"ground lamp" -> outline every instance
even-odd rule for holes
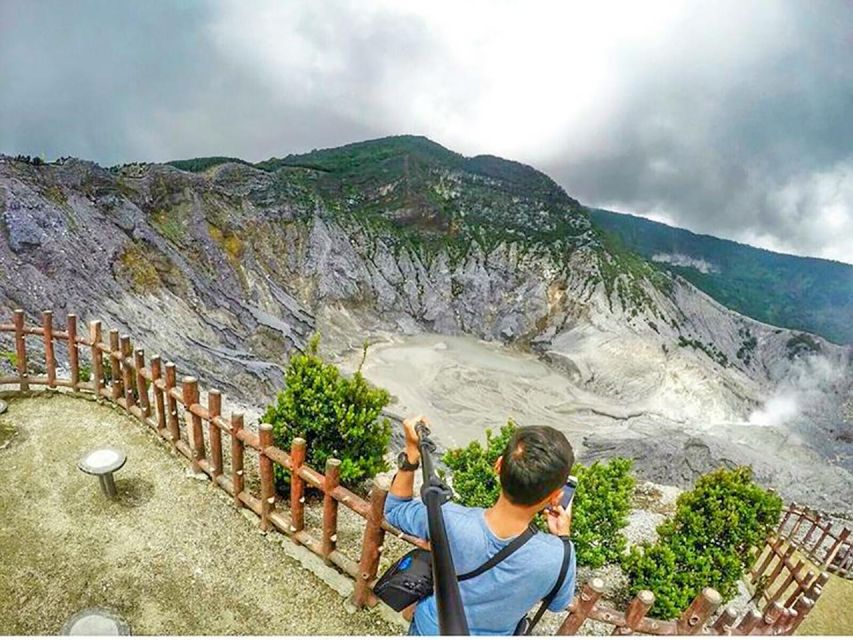
[[[81,458],[77,465],[80,470],[88,474],[98,476],[102,490],[107,497],[114,498],[117,493],[113,473],[122,467],[126,461],[126,455],[112,447],[102,447],[90,451]]]
[[[129,624],[113,612],[99,607],[83,609],[67,620],[59,635],[111,636],[119,636],[130,635]]]

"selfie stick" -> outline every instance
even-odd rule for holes
[[[462,603],[460,592],[441,508],[452,496],[450,489],[435,473],[431,456],[436,450],[434,442],[429,438],[430,430],[422,420],[415,425],[415,431],[419,438],[419,446],[423,471],[423,484],[421,488],[421,498],[427,509],[429,536],[431,543],[432,568],[440,635],[470,635]]]

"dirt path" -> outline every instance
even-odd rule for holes
[[[177,635],[316,635],[400,633],[371,612],[346,613],[345,599],[284,553],[276,541],[264,537],[208,483],[186,477],[186,467],[137,422],[95,402],[58,396],[9,400],[9,410],[0,419],[18,432],[0,454],[0,601],[0,634],[57,634],[65,620],[80,609],[95,606],[110,607],[129,621],[134,635],[172,634]],[[119,501],[109,503],[100,492],[96,479],[78,471],[75,464],[84,452],[99,445],[114,445],[126,453],[129,461],[116,475]]]

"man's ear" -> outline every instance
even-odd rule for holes
[[[503,457],[499,456],[497,460],[495,461],[494,468],[495,473],[499,476],[501,472],[502,467],[502,463]]]

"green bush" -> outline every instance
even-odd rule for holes
[[[626,525],[634,482],[630,472],[632,464],[628,459],[616,458],[605,464],[595,463],[588,468],[576,463],[572,471],[578,478],[578,485],[572,507],[572,534],[578,561],[582,565],[597,568],[606,563],[618,560],[624,552],[626,541],[620,530]],[[502,454],[517,425],[511,420],[496,434],[487,428],[485,446],[476,440],[463,448],[446,451],[442,460],[453,473],[452,484],[457,502],[464,505],[488,508],[494,504],[500,493],[499,480],[493,469],[495,461]],[[541,518],[538,523],[541,528],[546,528]]]
[[[588,467],[576,464],[572,470],[579,480],[573,504],[572,517],[572,536],[579,563],[596,569],[608,563],[619,561],[624,553],[627,540],[621,531],[627,524],[635,481],[631,473],[633,461],[623,458],[615,458],[605,463],[596,462]]]
[[[86,382],[90,381],[92,377],[92,373],[91,366],[84,363],[80,363],[78,370],[78,376],[80,381]]]
[[[494,464],[503,452],[517,425],[510,419],[500,430],[496,436],[491,429],[485,429],[486,441],[485,447],[478,441],[473,441],[463,448],[448,450],[442,457],[443,462],[452,472],[452,484],[457,502],[465,506],[488,508],[494,504],[500,493],[499,479],[494,471]]]
[[[632,594],[644,589],[652,590],[656,597],[652,615],[668,619],[676,618],[705,586],[718,589],[725,602],[737,594],[737,582],[755,559],[755,554],[778,522],[782,506],[781,498],[754,483],[751,467],[740,467],[733,470],[721,469],[700,477],[692,490],[678,497],[676,513],[658,527],[658,542],[638,545],[623,560],[623,567],[629,578]]]
[[[313,335],[305,352],[292,356],[285,373],[285,389],[278,394],[276,404],[269,406],[263,416],[263,422],[273,424],[275,445],[289,452],[294,437],[303,437],[307,444],[307,464],[322,472],[328,457],[341,459],[341,480],[345,483],[357,483],[388,469],[384,459],[390,438],[391,426],[388,419],[380,417],[381,411],[390,402],[390,396],[384,389],[372,387],[358,370],[351,378],[344,377],[335,366],[327,363],[318,355],[319,335]],[[289,482],[289,476],[285,469],[276,465],[276,476],[280,483]]]
[[[16,352],[12,351],[0,351],[0,359],[4,360],[8,365],[13,370],[17,368],[17,359]]]

